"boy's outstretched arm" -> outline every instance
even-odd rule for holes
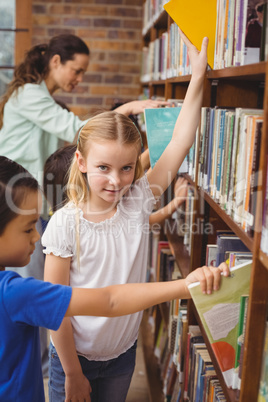
[[[73,288],[71,300],[66,313],[67,316],[81,315],[104,316],[111,317],[131,314],[157,304],[174,299],[181,298],[190,298],[190,293],[188,289],[188,284],[199,281],[203,292],[209,294],[219,289],[221,276],[222,271],[225,276],[229,275],[229,269],[224,262],[218,268],[214,267],[205,267],[199,268],[190,273],[185,279],[166,282],[115,285],[98,289],[85,289]]]
[[[199,122],[203,96],[204,77],[207,66],[207,52],[208,38],[203,39],[201,51],[199,52],[183,33],[180,31],[183,40],[187,46],[192,70],[192,75],[182,107],[176,123],[171,141],[154,167],[148,174],[148,179],[152,190],[155,196],[159,196],[163,193],[174,178],[178,170],[194,141]]]

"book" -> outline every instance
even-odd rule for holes
[[[216,259],[218,250],[218,246],[215,244],[208,244],[206,247],[206,266],[216,266]]]
[[[240,239],[239,237],[234,235],[235,234],[219,234],[217,237],[217,242],[218,250],[216,260],[216,266],[225,261],[225,252],[228,251],[244,251],[248,252],[249,250],[248,249]]]
[[[259,389],[258,398],[258,402],[267,402],[268,398],[268,322],[266,322],[266,326],[264,343],[264,347],[262,361],[261,376]]]
[[[247,313],[248,299],[249,295],[241,295],[240,302],[239,320],[237,332],[237,340],[236,351],[235,360],[234,371],[232,388],[236,390],[239,386],[239,367],[241,363],[242,363],[240,359],[241,353],[241,347],[244,342],[245,330],[245,326]]]
[[[181,107],[167,107],[163,108],[149,108],[144,111],[146,129],[149,152],[151,168],[153,168],[156,163],[171,140],[176,121],[180,112]]]
[[[203,37],[209,37],[208,52],[208,64],[212,69],[214,65],[214,53],[216,29],[217,9],[217,0],[208,0],[204,2],[197,0],[193,2],[187,2],[183,0],[171,0],[163,7],[188,38],[196,47],[200,52],[201,48]]]
[[[237,341],[237,330],[239,321],[240,301],[241,295],[249,293],[250,279],[252,262],[231,268],[229,277],[222,277],[221,286],[219,291],[214,292],[210,295],[204,295],[201,290],[199,282],[189,285],[189,290],[201,320],[222,373],[228,387],[232,386],[235,362],[235,357]]]

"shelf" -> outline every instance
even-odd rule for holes
[[[264,267],[268,270],[268,255],[261,250],[259,250],[259,258]]]
[[[260,63],[242,66],[232,67],[228,67],[223,69],[217,70],[210,70],[207,74],[207,78],[211,80],[215,79],[219,79],[232,78],[236,80],[242,79],[245,80],[256,80],[261,81],[265,79],[266,66],[266,62],[260,62]]]
[[[241,226],[234,222],[230,216],[221,208],[219,204],[214,201],[206,192],[202,192],[205,200],[218,215],[229,227],[243,242],[248,248],[252,253],[253,249],[253,238],[250,236],[243,230]]]
[[[148,322],[148,311],[144,311],[143,317],[140,329],[142,338],[143,349],[146,372],[148,385],[150,400],[150,402],[164,402],[163,387],[162,381],[160,379],[160,369],[157,360],[156,356],[154,354],[154,347],[153,336],[151,328]]]
[[[169,231],[166,235],[169,242],[171,246],[173,254],[175,258],[180,270],[183,277],[184,278],[189,274],[190,270],[190,256],[188,252],[188,251],[183,243],[183,238],[175,233],[170,233]]]

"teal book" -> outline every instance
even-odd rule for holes
[[[148,146],[150,159],[151,168],[153,168],[155,164],[158,160],[167,146],[171,139],[177,119],[181,109],[180,105],[179,107],[154,108],[150,109],[145,109],[144,113]]]

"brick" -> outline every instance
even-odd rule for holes
[[[139,8],[129,7],[110,7],[109,10],[109,15],[115,16],[118,17],[125,17],[136,18],[140,18],[142,17],[141,10],[137,9]]]
[[[136,20],[124,19],[122,22],[122,27],[128,29],[135,29],[139,31],[143,30],[142,29],[142,20]]]
[[[132,80],[131,76],[124,75],[120,75],[118,74],[116,75],[106,76],[105,81],[105,83],[109,84],[113,83],[120,84],[131,84]]]
[[[78,97],[77,99],[76,97],[77,105],[102,105],[102,97],[89,97],[81,98],[83,97]]]
[[[105,85],[101,86],[100,85],[96,86],[91,86],[91,93],[94,95],[114,95],[118,93],[118,86],[111,86]]]
[[[85,26],[87,27],[92,25],[92,21],[90,19],[86,18],[64,18],[63,20],[63,24],[66,26],[72,26],[76,27]]]
[[[112,51],[116,50],[116,51],[121,49],[121,42],[112,41],[108,41],[108,40],[106,41],[92,41],[90,45],[90,47],[93,51],[94,49],[99,50],[105,50]]]
[[[35,14],[32,19],[34,25],[44,26],[45,25],[54,25],[58,26],[61,25],[61,18],[48,15],[43,15]]]
[[[49,13],[54,14],[61,14],[59,15],[68,14],[72,14],[74,13],[74,9],[73,7],[59,4],[60,5],[51,5],[49,8]]]
[[[108,33],[108,38],[111,39],[116,39],[134,41],[140,41],[141,43],[141,34],[136,31],[123,30],[117,29],[119,30],[109,30]]]
[[[90,70],[93,71],[105,73],[106,72],[114,73],[119,71],[120,67],[120,64],[113,64],[109,63],[97,64],[90,63]]]
[[[47,11],[47,9],[45,5],[34,5],[33,4],[32,9],[33,14],[45,14]]]
[[[92,41],[92,39],[106,39],[107,37],[107,33],[109,32],[102,30],[92,29],[88,28],[90,29],[81,28],[83,29],[78,29],[77,34],[79,36],[85,40],[88,38]]]
[[[98,83],[102,82],[102,75],[100,74],[92,74],[88,73],[84,75],[83,82],[88,83]]]
[[[119,19],[100,18],[95,18],[93,23],[95,27],[107,28],[112,27],[120,27],[121,25],[121,20]]]

